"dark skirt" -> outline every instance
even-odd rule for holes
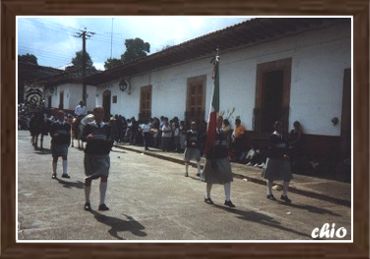
[[[213,184],[224,184],[233,181],[233,179],[230,162],[228,158],[220,158],[216,159],[206,159],[205,167],[203,173],[203,175],[205,182]]]
[[[93,176],[97,177],[104,176],[108,176],[109,174],[110,163],[110,159],[109,155],[97,155],[85,154],[84,161],[85,171],[85,175],[88,176]]]
[[[268,158],[267,157],[265,165],[262,172],[262,176],[266,179],[270,180],[271,181],[278,180],[289,181],[293,178],[292,176],[291,169],[291,165],[289,161],[289,160],[280,159]]]
[[[198,161],[200,161],[201,155],[199,149],[195,148],[187,147],[184,153],[184,160],[187,161],[193,160]]]
[[[68,153],[68,149],[69,145],[67,144],[51,144],[51,152],[53,157],[57,157],[61,156],[63,157],[67,157]]]

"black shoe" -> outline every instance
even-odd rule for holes
[[[229,201],[225,201],[224,205],[228,206],[229,207],[235,207],[235,206],[231,201],[230,199]]]
[[[288,203],[291,203],[292,202],[287,196],[281,195],[280,199]]]
[[[210,199],[212,198],[205,198],[204,201],[205,203],[210,204],[214,204],[214,202]]]
[[[110,209],[104,204],[100,204],[98,210],[101,211],[106,211]]]
[[[62,174],[62,178],[69,178],[71,177],[67,174]]]
[[[274,201],[277,199],[271,194],[270,194],[266,196],[268,200],[269,199]]]
[[[91,206],[89,202],[86,202],[84,206],[84,208],[86,211],[90,211],[91,210]]]
[[[52,179],[55,179],[56,178],[56,174],[52,174]]]

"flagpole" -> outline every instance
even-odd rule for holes
[[[209,112],[207,130],[207,135],[206,144],[204,150],[204,154],[208,157],[210,151],[214,144],[216,136],[217,118],[219,111],[219,102],[220,104],[219,97],[219,59],[220,61],[219,54],[219,50],[217,47],[216,51],[216,55],[211,61],[212,64],[213,62],[213,79],[214,83],[212,91],[212,97],[211,99]]]

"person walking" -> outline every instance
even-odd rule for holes
[[[62,157],[62,165],[63,169],[62,178],[70,178],[67,172],[68,162],[67,163],[68,148],[71,142],[71,125],[65,122],[64,114],[63,110],[59,110],[56,115],[56,120],[52,122],[50,126],[51,145],[52,161],[52,179],[55,179],[57,175],[56,171],[57,167],[58,157]]]
[[[93,112],[95,120],[85,126],[82,137],[87,142],[85,150],[84,165],[86,178],[85,179],[85,201],[84,210],[91,210],[90,200],[91,184],[92,180],[100,178],[100,201],[98,209],[101,211],[109,210],[105,203],[105,198],[107,187],[107,181],[109,173],[110,161],[109,153],[113,145],[113,140],[111,134],[111,128],[109,124],[103,122],[104,114],[104,107],[96,107]]]
[[[223,117],[218,115],[215,136],[215,141],[213,145],[210,149],[206,154],[206,162],[203,174],[204,174],[204,179],[206,183],[206,195],[204,201],[209,204],[213,204],[211,197],[211,189],[213,184],[223,184],[225,193],[225,201],[224,205],[231,207],[235,207],[231,200],[231,183],[233,180],[230,161],[229,161],[227,141],[227,135],[224,131],[222,127],[223,123]]]
[[[269,139],[269,146],[265,165],[263,168],[262,176],[267,180],[267,199],[276,200],[272,193],[272,186],[274,180],[283,180],[283,193],[280,198],[282,200],[288,203],[292,203],[291,202],[287,195],[288,191],[289,183],[292,178],[291,170],[291,166],[289,160],[287,144],[282,135],[281,130],[281,124],[278,120],[274,124],[274,130]]]
[[[191,121],[191,129],[187,131],[185,143],[186,147],[184,154],[185,168],[185,177],[188,177],[188,169],[190,160],[195,160],[197,163],[197,176],[200,176],[200,157],[201,159],[200,150],[200,137],[198,131],[197,133],[196,125],[195,121]]]

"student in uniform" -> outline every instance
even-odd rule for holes
[[[67,163],[68,148],[70,144],[71,140],[71,126],[65,122],[64,113],[62,110],[59,110],[56,115],[56,120],[52,121],[50,126],[51,144],[51,151],[53,160],[52,161],[52,178],[55,179],[57,175],[56,173],[57,167],[58,157],[62,156],[62,165],[63,169],[62,178],[70,178],[67,172],[67,168],[68,162]]]
[[[222,127],[223,123],[223,117],[219,116],[217,120],[216,135],[215,142],[212,148],[207,152],[206,157],[206,162],[204,170],[204,176],[206,184],[206,195],[204,201],[209,204],[213,204],[211,197],[211,189],[213,184],[220,184],[224,185],[225,196],[225,200],[224,205],[230,207],[236,207],[231,201],[231,183],[233,179],[229,155],[227,140],[227,136]]]
[[[110,161],[109,153],[113,145],[113,140],[111,134],[111,128],[109,124],[103,122],[104,114],[104,109],[101,107],[96,107],[93,112],[95,120],[85,126],[82,136],[82,138],[87,142],[85,150],[84,164],[86,177],[85,180],[85,201],[84,210],[91,210],[90,200],[91,184],[92,180],[100,178],[100,203],[98,209],[101,211],[105,211],[110,209],[105,205],[105,198],[107,187],[107,181],[109,173]]]
[[[200,138],[199,134],[196,129],[196,124],[193,120],[191,123],[191,129],[187,131],[185,143],[186,147],[184,154],[185,168],[185,177],[188,177],[188,169],[190,160],[195,160],[197,163],[197,175],[200,176],[200,160],[201,156],[200,151]]]
[[[281,122],[277,121],[274,124],[274,130],[269,139],[269,147],[267,156],[266,163],[263,169],[263,176],[267,181],[267,199],[276,200],[272,193],[273,181],[278,180],[283,180],[283,193],[280,198],[282,200],[288,203],[292,203],[291,202],[287,195],[288,193],[289,183],[292,178],[291,167],[288,154],[287,142],[281,132]]]

